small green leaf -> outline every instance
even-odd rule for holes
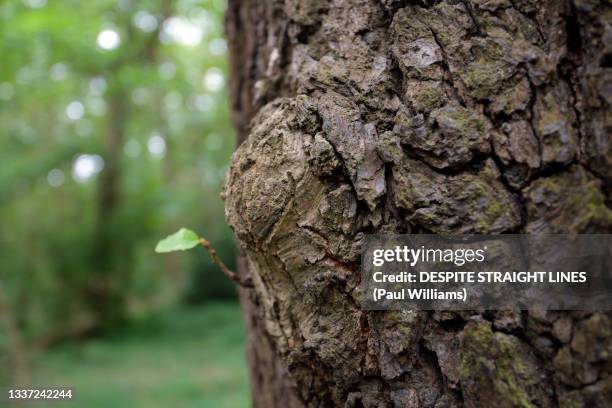
[[[197,234],[190,230],[185,228],[181,228],[180,230],[173,234],[158,242],[154,252],[160,253],[164,253],[176,251],[181,250],[187,250],[193,248],[199,244],[199,238]]]

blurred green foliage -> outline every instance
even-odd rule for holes
[[[234,142],[225,87],[226,69],[226,46],[223,37],[224,0],[0,0],[0,318],[0,352],[17,341],[29,348],[47,345],[87,328],[159,309],[186,298],[192,301],[235,296],[233,285],[214,267],[204,250],[161,256],[152,252],[157,240],[184,225],[191,225],[213,243],[222,258],[233,268],[234,247],[219,194]],[[11,357],[0,353],[0,366]]]
[[[36,384],[70,384],[75,390],[75,400],[65,404],[53,403],[53,407],[122,408],[161,408],[174,407],[227,408],[246,407],[250,405],[247,373],[244,355],[244,332],[239,307],[236,303],[217,302],[189,309],[172,309],[164,311],[153,317],[138,319],[128,328],[114,332],[110,335],[84,343],[68,343],[60,346],[48,353],[38,356],[32,363],[35,375],[31,381]],[[41,403],[34,403],[32,407],[39,407]]]

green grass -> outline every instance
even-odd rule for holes
[[[250,407],[247,371],[244,350],[245,335],[239,307],[236,303],[214,303],[195,308],[185,308],[164,312],[153,317],[136,321],[128,328],[101,339],[64,344],[34,358],[32,370],[33,384],[44,386],[70,386],[75,390],[73,402],[64,404],[52,403],[53,407],[121,408],[154,407]],[[40,403],[31,406],[42,407]]]

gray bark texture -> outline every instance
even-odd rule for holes
[[[428,312],[411,310],[368,313],[360,309],[358,296],[360,248],[365,233],[547,233],[611,231],[612,142],[610,138],[612,86],[612,6],[608,0],[422,0],[229,0],[226,24],[230,47],[232,111],[239,139],[225,187],[226,215],[244,253],[241,272],[251,275],[256,288],[240,291],[248,330],[254,407],[611,407],[612,394],[612,326],[610,313],[527,311]]]

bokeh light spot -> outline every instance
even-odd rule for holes
[[[215,91],[219,91],[223,89],[225,85],[225,80],[222,72],[218,67],[214,67],[207,70],[204,79],[204,85],[207,90],[215,92]]]
[[[74,101],[70,103],[66,107],[65,111],[67,118],[72,121],[77,121],[83,118],[83,117],[85,113],[85,109],[83,105],[80,101]]]
[[[100,48],[104,50],[111,50],[115,49],[120,46],[121,40],[119,34],[116,30],[112,29],[104,29],[98,34],[97,39],[97,43]]]
[[[152,32],[157,28],[158,24],[157,18],[153,15],[146,11],[142,10],[136,12],[133,18],[133,24],[138,28],[144,32],[148,33]]]
[[[49,172],[47,176],[47,181],[50,187],[58,187],[64,184],[65,178],[64,172],[59,169],[55,168],[50,171]]]
[[[100,96],[103,95],[107,88],[107,83],[105,79],[101,77],[93,77],[89,82],[89,89],[92,94],[96,96]]]
[[[95,175],[103,170],[104,166],[104,161],[102,157],[98,155],[82,154],[75,159],[73,163],[73,179],[78,182],[81,183],[85,182]]]
[[[165,154],[166,150],[166,144],[165,139],[161,135],[157,133],[153,133],[149,139],[147,143],[147,147],[151,155],[155,158],[163,158]]]
[[[28,8],[35,9],[43,8],[47,3],[47,0],[24,0],[24,3]]]
[[[49,70],[50,76],[53,81],[62,81],[68,78],[69,74],[69,70],[67,65],[64,63],[55,63]]]
[[[195,24],[186,18],[178,17],[171,17],[163,23],[163,30],[160,39],[164,42],[169,43],[173,42],[185,46],[196,46],[200,44],[203,36],[203,30],[201,26]]]
[[[208,45],[208,49],[211,54],[216,56],[220,56],[224,55],[227,51],[227,45],[225,39],[221,38],[215,38],[210,41]]]

